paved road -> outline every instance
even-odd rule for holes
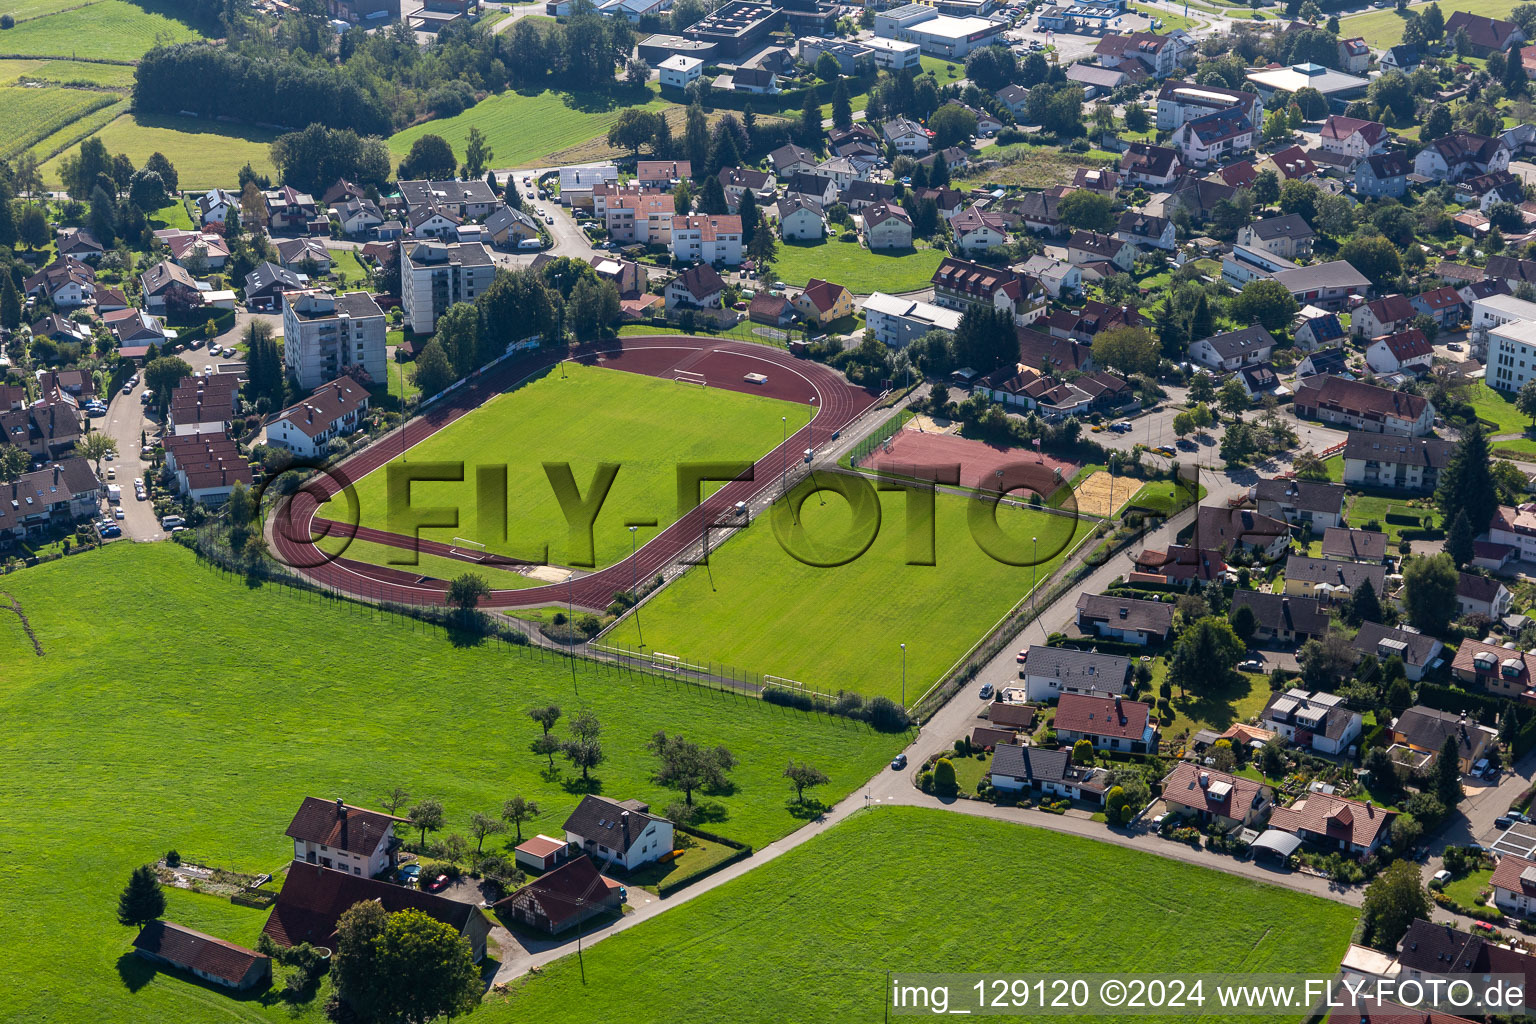
[[[112,396],[106,417],[96,427],[118,442],[118,458],[103,467],[116,467],[116,479],[108,481],[122,486],[125,518],[121,523],[125,538],[137,541],[156,541],[167,536],[154,512],[151,501],[138,501],[134,495],[133,481],[135,477],[148,475],[149,463],[140,459],[141,433],[153,437],[159,426],[145,417],[140,398],[144,390],[142,380],[130,394],[117,393]]]

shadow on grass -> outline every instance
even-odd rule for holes
[[[808,797],[802,800],[791,797],[786,803],[786,808],[791,815],[798,819],[808,821],[819,820],[825,816],[826,812],[830,809],[828,805],[813,797]]]
[[[273,130],[238,123],[175,115],[134,112],[133,117],[140,127],[161,129],[192,135],[203,135],[225,139],[232,138],[254,143],[269,144],[280,134]]]
[[[1236,703],[1251,693],[1251,684],[1246,676],[1232,671],[1225,680],[1211,687],[1209,692],[1201,694],[1187,693],[1183,696],[1175,696],[1171,702],[1174,709],[1193,721],[1202,722],[1215,731],[1223,731],[1235,721],[1237,716]]]
[[[156,964],[132,952],[125,952],[118,959],[116,967],[119,977],[130,992],[136,993],[153,981],[157,975],[203,989],[214,997],[226,999],[236,1003],[258,1003],[266,1008],[285,1002],[297,1012],[298,1008],[312,1002],[320,988],[320,977],[313,978],[305,987],[296,990],[274,986],[269,979],[245,990],[234,990],[199,977],[189,972],[163,964]]]
[[[597,795],[602,793],[604,787],[601,779],[595,778],[582,778],[578,777],[562,781],[561,786],[566,792],[575,795]]]

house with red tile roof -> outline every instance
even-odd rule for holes
[[[166,965],[187,972],[221,987],[242,991],[270,983],[272,962],[268,956],[174,923],[157,920],[145,926],[131,943],[137,955],[153,963]]]
[[[1380,374],[1426,370],[1432,364],[1434,349],[1422,332],[1414,327],[1375,339],[1366,349],[1367,366],[1375,373]]]
[[[1387,838],[1390,823],[1397,813],[1371,804],[1319,792],[1308,792],[1289,807],[1275,807],[1271,814],[1269,827],[1292,833],[1307,842],[1326,850],[1336,850],[1356,856],[1368,856],[1374,853]]]
[[[1150,705],[1117,697],[1102,697],[1079,693],[1063,692],[1059,698],[1054,725],[1060,743],[1068,746],[1086,738],[1097,750],[1123,751],[1133,753],[1147,753],[1156,751],[1157,727],[1150,717]]]
[[[807,283],[806,287],[793,301],[796,311],[806,320],[824,326],[842,317],[852,315],[854,310],[852,293],[843,286],[819,279],[812,278]]]
[[[1193,817],[1202,824],[1214,823],[1228,829],[1236,827],[1257,827],[1272,807],[1274,796],[1271,788],[1251,779],[1232,775],[1182,760],[1161,782],[1163,800],[1174,814]]]
[[[347,805],[339,798],[334,801],[306,796],[285,834],[294,841],[294,860],[369,878],[397,866],[400,841],[394,834],[394,825],[406,819],[359,807]]]

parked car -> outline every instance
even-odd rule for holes
[[[1442,869],[1436,872],[1432,877],[1432,881],[1438,882],[1443,884],[1449,881],[1452,876],[1450,872]]]
[[[994,689],[992,683],[984,683],[980,689],[978,696],[984,700],[990,699],[993,695]]]
[[[907,757],[904,753],[900,753],[892,760],[891,764],[892,770],[900,770],[905,768],[907,764]]]
[[[1022,649],[1017,653],[1016,660],[1017,664],[1026,664],[1028,653],[1027,649]]]
[[[132,382],[124,384],[121,390],[121,394],[126,395],[131,394],[134,386]]]
[[[1507,816],[1501,816],[1496,818],[1494,823],[1496,828],[1501,829],[1508,829],[1513,823],[1512,819]]]
[[[1110,429],[1118,433],[1129,433],[1132,429],[1132,424],[1128,421],[1122,420],[1112,424]]]
[[[1239,670],[1247,672],[1259,672],[1263,670],[1263,663],[1257,659],[1249,659],[1242,662],[1238,665]]]
[[[1158,453],[1170,458],[1176,456],[1177,452],[1176,449],[1169,445],[1160,445],[1153,450]]]
[[[428,883],[425,888],[429,891],[434,892],[439,891],[447,886],[449,879],[446,874],[439,874]]]
[[[125,519],[125,512],[120,506],[114,509],[115,519],[120,521]]]

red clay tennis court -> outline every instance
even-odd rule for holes
[[[998,471],[1003,469],[1008,485],[1033,488],[1045,498],[1068,483],[1079,468],[1078,464],[1018,447],[1004,448],[950,434],[941,434],[902,429],[891,440],[888,451],[883,447],[876,448],[861,463],[879,472],[925,480],[935,479],[936,467],[960,465],[960,486],[979,489],[996,490],[998,485]]]

